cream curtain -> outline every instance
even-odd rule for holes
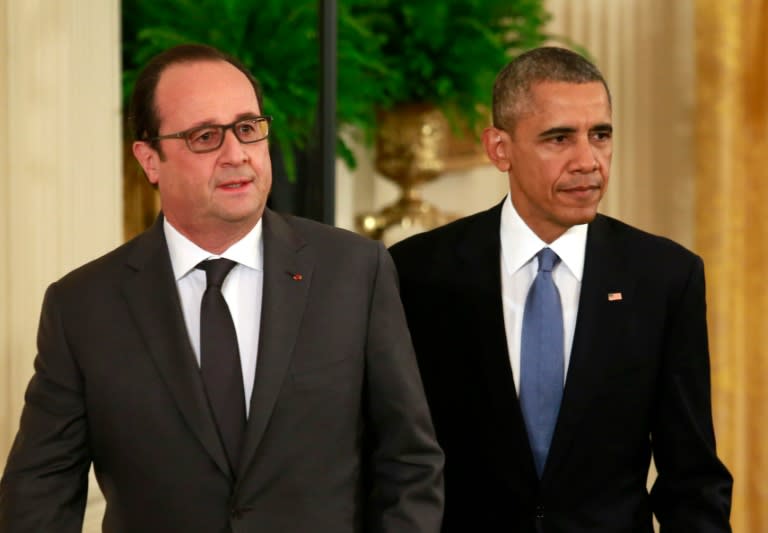
[[[698,0],[695,11],[697,78],[696,124],[696,243],[706,262],[713,377],[713,399],[719,451],[735,478],[732,524],[736,533],[768,531],[768,432],[765,421],[768,402],[768,290],[765,278],[768,254],[768,141],[768,0]]]
[[[73,268],[108,251],[122,241],[122,189],[120,117],[120,11],[119,0],[0,0],[0,470],[4,469],[7,454],[17,429],[26,386],[33,371],[36,330],[45,286]],[[93,482],[84,532],[100,531],[100,510],[103,502]]]

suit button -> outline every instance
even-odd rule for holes
[[[536,518],[539,519],[543,519],[544,517],[544,505],[540,504],[536,506]]]
[[[230,514],[231,518],[235,520],[239,520],[241,519],[243,515],[242,510],[236,508],[232,508],[234,509],[231,509]]]

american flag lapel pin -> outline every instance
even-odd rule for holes
[[[623,299],[622,293],[620,292],[609,292],[608,295],[608,300],[609,302],[620,301]]]
[[[293,273],[289,272],[289,273],[291,276],[292,280],[297,281],[302,281],[303,279],[303,277],[301,273]]]

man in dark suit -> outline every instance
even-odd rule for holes
[[[272,180],[267,141],[270,118],[263,116],[258,85],[238,62],[211,48],[187,44],[154,57],[137,81],[133,99],[135,133],[134,154],[161,195],[163,214],[148,232],[53,283],[46,292],[38,338],[38,354],[18,432],[0,487],[0,532],[80,531],[91,462],[107,503],[102,529],[111,532],[392,532],[438,532],[442,515],[442,452],[437,445],[397,289],[394,265],[382,245],[347,232],[302,219],[278,215],[264,207]],[[225,281],[215,280],[214,265],[227,265]]]
[[[396,244],[391,250],[400,276],[402,297],[438,439],[446,455],[446,507],[443,532],[494,531],[564,533],[651,532],[654,513],[664,532],[728,532],[732,479],[716,454],[712,422],[703,264],[700,258],[673,242],[642,232],[596,211],[608,183],[612,151],[611,101],[607,85],[597,68],[576,53],[547,46],[519,56],[500,72],[493,89],[493,126],[485,129],[482,140],[490,160],[509,177],[510,195],[498,206]],[[646,484],[652,454],[659,474],[649,495]]]

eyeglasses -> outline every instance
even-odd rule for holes
[[[268,138],[272,116],[253,116],[225,125],[208,125],[196,127],[179,132],[145,139],[145,141],[154,141],[168,139],[183,139],[191,152],[198,153],[207,153],[218,149],[222,146],[227,129],[231,129],[238,141],[244,144],[251,144]]]

